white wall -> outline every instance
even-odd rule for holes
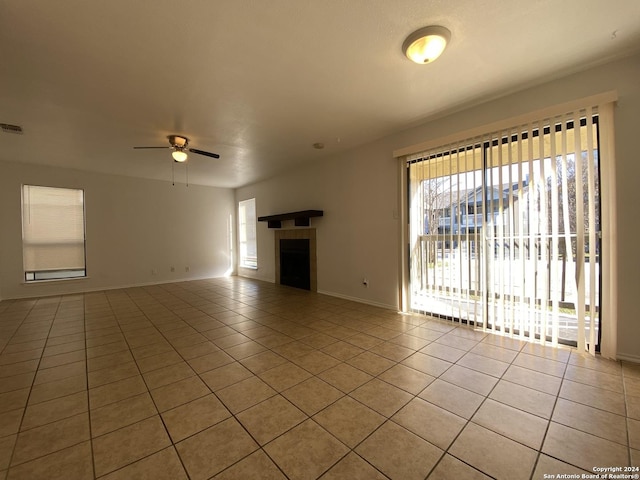
[[[258,216],[308,209],[324,209],[325,217],[312,220],[312,226],[317,227],[318,243],[318,290],[377,304],[398,306],[399,223],[394,214],[398,208],[398,173],[391,152],[408,146],[557,104],[616,89],[620,98],[615,113],[617,171],[618,239],[618,355],[640,361],[640,317],[635,299],[640,285],[638,270],[640,263],[640,222],[635,221],[636,216],[640,167],[638,156],[638,127],[640,117],[640,56],[636,55],[538,86],[440,118],[353,150],[345,154],[327,157],[270,180],[236,190],[236,201],[255,196]],[[273,233],[263,224],[258,225],[258,271],[241,270],[240,274],[271,281],[275,278]],[[362,275],[367,275],[371,286],[365,289],[361,284]]]
[[[311,219],[311,228],[317,228],[317,279],[318,291],[393,308],[397,306],[396,286],[398,282],[397,253],[399,220],[393,216],[398,209],[396,200],[397,182],[397,168],[390,156],[391,144],[381,145],[370,145],[338,157],[322,159],[311,165],[282,175],[269,181],[238,189],[236,196],[237,201],[255,196],[257,215],[262,216],[312,209],[323,210],[325,216]],[[257,230],[258,270],[239,269],[239,274],[268,281],[275,282],[275,255],[274,232],[263,222],[259,222]],[[283,223],[283,228],[293,228],[293,221]],[[362,285],[363,276],[368,278],[369,288]]]
[[[230,224],[235,217],[233,190],[180,184],[172,186],[170,182],[137,179],[128,177],[89,173],[73,170],[4,162],[0,162],[0,298],[5,299],[77,292],[188,279],[217,277],[227,274],[232,266],[230,243]],[[88,279],[24,284],[21,237],[21,184],[31,184],[85,189],[86,243],[86,262]]]

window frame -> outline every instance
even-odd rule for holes
[[[22,241],[23,263],[23,280],[25,284],[31,284],[45,282],[54,282],[83,279],[87,278],[86,243],[86,205],[85,190],[81,188],[31,184],[21,184],[21,213]],[[81,217],[82,223],[82,268],[55,268],[49,269],[45,268],[39,269],[27,268],[25,257],[25,208],[29,206],[25,204],[26,188],[56,189],[72,191],[80,194],[82,199],[81,203],[82,207],[82,213]]]
[[[254,269],[258,269],[257,238],[257,222],[256,201],[255,197],[247,199],[238,202],[238,266],[241,268]],[[247,230],[247,215],[242,211],[248,207],[252,210],[254,220],[253,229],[253,236]],[[252,245],[255,255],[253,258],[246,255]]]

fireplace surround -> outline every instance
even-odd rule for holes
[[[310,228],[308,229],[291,229],[275,231],[275,255],[276,283],[301,288],[312,291],[317,291],[316,229]],[[284,251],[280,249],[284,246]],[[286,261],[283,265],[282,260]]]

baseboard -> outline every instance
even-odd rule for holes
[[[640,364],[640,356],[636,355],[626,354],[622,353],[618,353],[616,356],[618,361],[619,360]]]
[[[35,295],[18,295],[2,299],[7,301],[12,300],[23,300],[33,298],[40,298],[75,295],[105,291],[133,288],[145,287],[168,284],[192,281],[205,280],[228,277],[230,275],[223,275],[218,277],[204,276],[158,281],[129,284],[113,286],[107,286],[83,289],[76,291],[71,291],[63,293],[55,293]]]
[[[365,299],[345,295],[333,292],[324,291],[318,290],[317,293],[325,295],[355,302],[369,305],[390,310],[398,311],[398,307],[395,305],[386,304],[372,301]]]

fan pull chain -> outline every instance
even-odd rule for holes
[[[188,162],[186,165],[186,187],[189,187],[188,172],[189,167],[188,166]]]
[[[175,161],[172,160],[172,185],[175,186]]]

